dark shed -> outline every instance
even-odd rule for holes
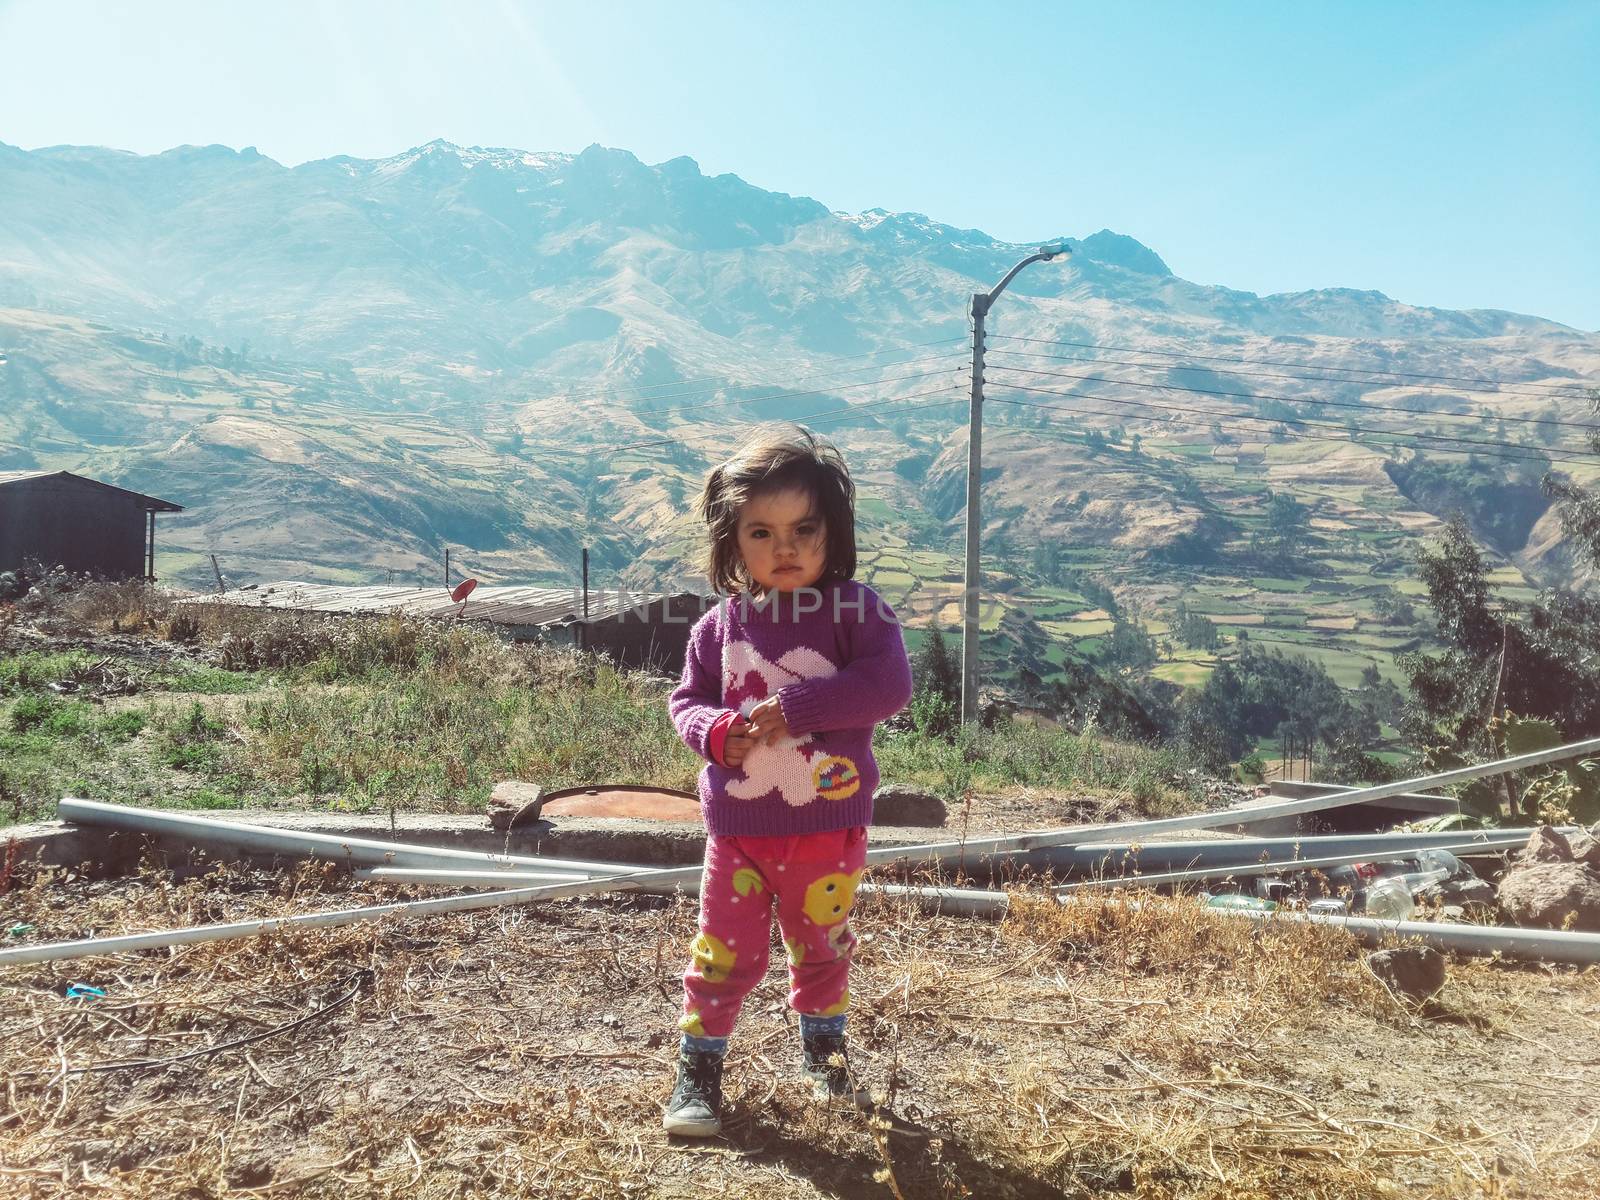
[[[33,563],[106,578],[154,578],[155,514],[182,512],[183,506],[64,471],[51,473],[27,472],[0,473],[0,571],[15,571]]]

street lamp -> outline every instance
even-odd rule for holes
[[[967,490],[962,652],[961,709],[962,725],[976,721],[978,713],[978,656],[981,522],[979,489],[981,476],[981,449],[985,323],[988,312],[997,298],[1023,269],[1036,262],[1046,262],[1069,256],[1070,250],[1065,241],[1041,245],[1037,251],[1015,264],[990,291],[973,293],[971,307],[973,330]]]

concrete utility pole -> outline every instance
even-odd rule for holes
[[[971,305],[973,338],[968,460],[962,652],[961,720],[964,725],[975,722],[978,715],[979,602],[981,589],[980,550],[982,524],[980,505],[982,419],[986,317],[994,302],[1021,270],[1033,263],[1066,257],[1070,252],[1065,242],[1042,245],[1037,252],[1020,261],[990,291],[973,293]]]

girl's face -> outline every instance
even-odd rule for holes
[[[797,488],[756,495],[740,509],[737,532],[738,552],[754,584],[764,592],[788,592],[811,587],[822,577],[826,566],[827,532],[824,521],[808,492]]]

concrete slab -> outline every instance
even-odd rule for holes
[[[541,818],[555,822],[565,818],[623,818],[656,821],[698,823],[701,819],[700,805],[697,797],[672,790],[637,787],[600,787],[553,792],[544,797],[539,813]]]

